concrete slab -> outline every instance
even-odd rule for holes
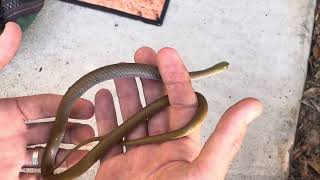
[[[114,15],[80,7],[53,0],[48,0],[36,21],[25,33],[22,46],[13,63],[0,74],[1,81],[0,96],[5,97],[29,95],[41,93],[58,93],[63,94],[74,81],[89,71],[104,65],[126,61],[132,61],[134,51],[141,46],[148,46],[158,49],[165,46],[175,47],[181,53],[189,70],[195,70],[203,68],[225,59],[230,60],[231,66],[229,71],[216,77],[195,82],[193,86],[208,98],[209,102],[210,112],[202,131],[203,141],[207,138],[214,128],[219,118],[228,107],[244,97],[251,96],[261,99],[265,105],[264,114],[249,128],[248,135],[239,155],[233,164],[228,177],[230,179],[286,179],[288,164],[288,152],[292,146],[299,109],[299,102],[302,92],[306,71],[315,2],[311,0],[270,0],[266,1],[254,0],[233,1],[229,0],[177,1],[171,2],[164,25],[160,27],[153,26]],[[95,90],[101,87],[108,87],[114,94],[114,88],[112,82],[107,82],[92,90],[84,96],[92,99]],[[94,170],[88,173],[84,178],[93,179]]]

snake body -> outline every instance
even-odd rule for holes
[[[54,174],[56,156],[60,145],[64,136],[70,112],[73,104],[79,98],[88,90],[95,85],[101,82],[112,79],[124,77],[136,77],[157,80],[162,80],[158,69],[154,66],[144,64],[130,63],[122,63],[120,64],[115,64],[102,67],[91,72],[82,77],[71,86],[63,97],[58,109],[54,123],[50,133],[50,138],[45,148],[41,164],[41,174],[45,180],[57,179],[60,180],[66,180],[73,179],[81,175],[85,172],[95,163],[99,160],[102,155],[116,145],[119,144],[128,146],[162,142],[179,138],[187,135],[195,129],[200,126],[207,113],[208,107],[207,102],[203,95],[197,92],[196,93],[198,100],[198,108],[195,114],[189,122],[189,123],[180,129],[167,133],[154,136],[150,136],[139,139],[127,141],[123,141],[123,138],[135,128],[140,123],[146,120],[166,107],[170,105],[168,96],[164,96],[150,104],[135,114],[110,133],[104,136],[92,138],[77,146],[76,149],[83,145],[93,141],[98,141],[100,142],[77,163],[65,171],[59,174]],[[189,73],[191,78],[194,79],[219,73],[224,71],[228,66],[228,62],[221,62],[205,70],[193,72]]]

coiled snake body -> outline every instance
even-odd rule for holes
[[[170,105],[169,103],[168,96],[161,97],[138,112],[110,133],[104,136],[92,138],[76,146],[71,152],[90,142],[97,141],[100,142],[77,163],[73,166],[60,174],[54,174],[56,157],[60,144],[64,136],[71,108],[75,101],[79,98],[89,89],[100,82],[121,77],[136,77],[148,79],[161,80],[161,78],[157,67],[145,64],[127,63],[123,63],[121,64],[115,64],[103,67],[95,70],[82,77],[71,86],[63,97],[58,109],[55,121],[51,132],[49,141],[46,146],[41,165],[41,174],[45,180],[58,179],[58,180],[73,179],[79,176],[88,170],[94,163],[98,161],[103,154],[115,145],[119,144],[128,146],[133,145],[138,145],[152,143],[157,143],[182,137],[187,135],[195,129],[199,127],[207,113],[207,109],[208,109],[206,100],[200,93],[196,92],[198,100],[198,108],[195,114],[189,122],[189,123],[180,129],[160,135],[145,137],[140,139],[128,141],[123,141],[123,138],[135,128],[140,123],[146,120],[159,111]],[[220,73],[229,67],[227,62],[221,62],[205,70],[193,72],[190,72],[190,77],[193,79]]]

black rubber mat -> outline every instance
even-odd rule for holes
[[[34,19],[36,15],[42,8],[44,4],[44,0],[0,0],[0,32],[2,31],[5,24],[6,23],[10,21],[16,22],[20,25],[22,29],[25,29]]]

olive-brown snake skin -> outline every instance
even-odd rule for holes
[[[125,63],[105,66],[95,70],[82,77],[71,86],[63,97],[58,109],[54,123],[53,128],[51,129],[49,142],[47,143],[41,164],[41,174],[45,180],[62,180],[73,179],[81,175],[85,172],[96,162],[97,162],[104,153],[114,146],[118,144],[129,146],[130,145],[136,145],[161,142],[176,139],[187,135],[195,129],[200,126],[207,113],[208,106],[205,98],[200,93],[196,92],[196,95],[198,99],[198,108],[195,114],[189,122],[189,123],[180,129],[160,135],[145,137],[140,139],[129,141],[123,141],[123,138],[135,128],[140,123],[146,120],[169,105],[168,96],[161,97],[138,112],[107,135],[100,137],[96,137],[88,140],[76,147],[77,148],[95,140],[100,142],[77,163],[65,171],[59,174],[54,174],[56,156],[61,142],[64,136],[71,108],[75,101],[79,98],[89,89],[100,82],[121,77],[136,77],[148,79],[161,80],[161,78],[157,67],[145,64]],[[228,62],[221,62],[205,70],[193,72],[190,72],[190,77],[193,79],[216,74],[224,71],[228,66]]]

